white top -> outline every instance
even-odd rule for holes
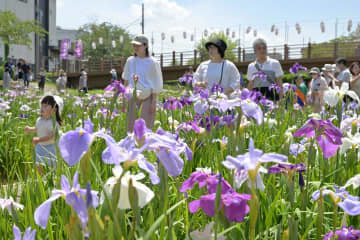
[[[52,134],[54,134],[54,129],[52,119],[45,119],[41,117],[39,117],[36,122],[36,124],[37,136],[40,138],[44,137],[49,136]],[[53,138],[49,140],[44,142],[41,142],[38,144],[45,145],[55,144],[54,136]],[[57,128],[57,124],[56,122],[56,126]]]
[[[280,64],[278,60],[268,57],[267,56],[267,60],[263,63],[262,64],[256,60],[248,65],[247,77],[248,81],[255,81],[254,83],[254,87],[258,87],[261,82],[261,87],[267,87],[273,84],[268,81],[265,82],[258,78],[252,80],[253,74],[259,72],[257,68],[256,69],[256,65],[257,63],[261,71],[272,71],[275,73],[275,77],[278,78],[284,75],[284,73]]]
[[[128,58],[124,67],[124,70],[122,74],[122,78],[127,81],[129,81],[129,86],[135,87],[133,79],[133,75],[135,74],[139,76],[138,82],[146,89],[151,89],[153,93],[158,93],[162,90],[163,86],[163,79],[160,64],[152,57],[141,58],[132,56]]]
[[[211,89],[214,85],[220,82],[221,78],[221,72],[223,63],[224,63],[222,79],[221,86],[225,89],[230,87],[234,89],[234,90],[240,88],[240,76],[239,72],[237,68],[231,61],[225,60],[219,63],[212,62],[209,60],[201,63],[195,72],[194,76],[193,87],[198,82],[207,82],[207,88]]]
[[[351,73],[350,73],[349,69],[346,69],[342,71],[337,75],[337,80],[338,80],[342,82],[346,82],[350,84],[351,77]]]
[[[82,89],[87,87],[87,73],[84,71],[83,70],[80,74],[79,87],[79,89]]]

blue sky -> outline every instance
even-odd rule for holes
[[[132,34],[137,34],[141,32],[140,21],[136,22],[141,16],[141,3],[145,2],[145,33],[149,38],[154,34],[154,51],[160,52],[162,44],[164,53],[174,50],[192,50],[195,43],[190,41],[190,34],[194,34],[196,29],[195,39],[199,40],[205,28],[210,32],[228,29],[236,32],[236,38],[239,38],[239,27],[241,42],[247,46],[251,46],[251,42],[255,39],[253,31],[245,35],[246,28],[250,27],[257,30],[257,37],[264,37],[271,44],[285,44],[285,21],[288,26],[288,44],[295,44],[314,42],[319,42],[329,40],[335,36],[335,22],[338,17],[338,35],[349,34],[346,30],[349,18],[353,23],[353,31],[360,22],[360,5],[359,0],[336,1],[332,0],[311,0],[297,1],[273,0],[244,1],[228,0],[147,0],[75,0],[57,0],[57,25],[65,28],[76,29],[80,26],[90,21],[102,22],[106,21],[126,27],[135,21],[127,30]],[[273,23],[279,30],[278,37],[269,31]],[[320,21],[325,22],[325,33],[320,33]],[[301,24],[301,34],[296,34],[295,23]],[[166,39],[161,45],[161,36],[162,31],[166,34]],[[172,34],[175,38],[175,44],[171,43],[170,38]],[[183,39],[182,35],[185,30],[187,34],[187,39]]]

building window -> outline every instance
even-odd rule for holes
[[[21,2],[27,3],[29,1],[27,0],[18,0]]]

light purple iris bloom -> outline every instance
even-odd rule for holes
[[[187,133],[188,132],[192,130],[196,132],[196,133],[200,133],[200,127],[198,126],[198,122],[194,120],[192,120],[185,122],[181,123],[179,127],[176,130],[176,132],[180,132],[178,131],[182,130]]]
[[[309,119],[294,135],[295,137],[304,136],[304,135],[308,138],[315,137],[322,151],[325,158],[329,158],[336,154],[339,147],[342,143],[342,138],[344,137],[340,130],[336,127],[328,120]]]
[[[272,84],[268,87],[269,91],[273,91],[274,89],[278,94],[281,90],[281,89],[277,84]]]
[[[293,74],[297,74],[299,71],[300,70],[306,71],[307,69],[307,68],[301,65],[297,62],[289,69],[289,72]]]
[[[194,107],[194,111],[198,114],[202,115],[203,114],[208,110],[209,106],[209,105],[206,101],[200,100],[196,102],[195,101]]]
[[[65,161],[69,166],[73,166],[79,162],[82,157],[89,149],[95,137],[99,137],[104,138],[107,142],[114,141],[111,136],[108,135],[101,132],[97,132],[93,133],[93,124],[90,120],[86,120],[84,124],[84,128],[79,128],[75,130],[70,131],[61,136],[59,142],[59,148],[61,155]]]
[[[222,162],[225,167],[229,169],[237,169],[238,173],[234,175],[235,180],[241,184],[249,178],[248,172],[259,168],[259,171],[265,173],[268,171],[260,165],[263,163],[272,162],[279,163],[283,163],[287,161],[287,156],[281,154],[273,153],[267,153],[263,154],[263,151],[259,149],[255,149],[253,140],[254,139],[250,138],[249,147],[249,152],[243,155],[238,155],[237,157],[227,156],[225,161]],[[264,186],[260,175],[257,172],[256,179],[256,186],[263,190]]]
[[[216,83],[212,86],[211,91],[211,93],[222,93],[224,92],[224,88],[220,85],[222,84]]]
[[[61,189],[54,189],[52,192],[52,196],[47,200],[40,205],[35,211],[34,215],[35,223],[45,230],[49,219],[51,206],[52,202],[56,200],[61,197],[65,198],[66,203],[73,207],[81,221],[84,227],[88,220],[87,207],[85,200],[86,195],[90,195],[88,194],[86,189],[81,189],[78,180],[78,172],[75,172],[73,179],[73,186],[71,187],[69,182],[67,178],[63,175],[61,177]],[[98,200],[97,191],[91,191],[91,201],[92,207],[96,208],[99,202]]]
[[[257,125],[261,125],[261,124],[263,121],[263,113],[259,105],[254,102],[248,99],[243,101],[242,101],[240,106],[242,111],[245,116],[255,119],[257,123]]]
[[[279,163],[279,164],[272,166],[268,169],[268,173],[273,174],[283,173],[284,174],[288,176],[290,175],[293,176],[293,172],[298,172],[299,174],[299,184],[302,188],[305,185],[302,173],[306,171],[306,167],[305,164],[301,163],[299,164],[283,163]]]
[[[339,230],[335,231],[335,235],[333,231],[328,233],[324,236],[323,240],[330,240],[334,239],[341,240],[356,240],[360,239],[360,230],[354,230],[352,225],[348,228],[345,226],[343,226],[341,230]],[[337,236],[338,238],[335,237]]]
[[[31,230],[31,227],[28,227],[25,231],[23,236],[22,237],[21,232],[19,228],[15,225],[14,224],[13,229],[14,240],[35,240],[36,230],[35,228],[32,232]]]
[[[179,80],[180,83],[185,83],[192,84],[193,80],[193,76],[190,74],[184,74],[183,77],[180,77]]]
[[[181,101],[176,98],[172,97],[168,97],[170,98],[167,98],[163,104],[163,109],[171,110],[182,109],[183,107],[183,105]]]

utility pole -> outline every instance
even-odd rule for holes
[[[338,32],[338,18],[336,18],[335,27],[335,40],[337,38]]]
[[[142,3],[142,24],[141,22],[142,30],[142,34],[144,34],[144,3]]]

